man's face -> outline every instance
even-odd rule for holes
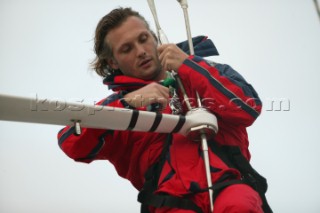
[[[155,81],[163,79],[164,75],[164,71],[162,71],[158,56],[157,47],[157,43],[155,39],[142,20],[135,16],[131,16],[124,22],[118,27],[110,31],[106,37],[105,40],[111,48],[113,53],[113,58],[108,61],[108,64],[114,69],[120,69],[123,73],[125,75],[138,78],[145,80],[155,80]]]

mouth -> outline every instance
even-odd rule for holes
[[[144,60],[139,63],[139,67],[145,67],[149,66],[152,60],[153,59],[146,59]]]

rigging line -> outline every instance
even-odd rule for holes
[[[320,21],[320,9],[319,4],[317,0],[314,0],[314,2],[316,9],[319,19]]]

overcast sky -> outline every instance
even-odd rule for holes
[[[274,212],[307,213],[320,213],[320,165],[319,146],[320,92],[319,80],[320,64],[320,22],[312,0],[189,0],[189,11],[192,35],[206,35],[213,40],[221,56],[209,58],[215,61],[229,64],[243,75],[256,89],[264,104],[262,114],[249,129],[250,147],[253,166],[268,179],[269,189],[267,196]],[[154,23],[146,0],[97,0],[93,1],[77,0],[0,0],[0,93],[23,96],[55,99],[71,101],[84,100],[89,103],[105,98],[109,93],[106,86],[102,85],[101,79],[90,70],[89,64],[93,57],[93,38],[96,25],[102,16],[117,6],[130,6],[137,10],[148,19],[153,29]],[[75,163],[58,148],[56,134],[63,126],[17,123],[0,121],[0,213],[23,213],[27,212],[40,213],[139,212],[140,205],[136,200],[137,192],[129,182],[117,176],[112,165],[105,161],[99,161],[89,164]],[[179,4],[173,0],[160,0],[156,2],[160,24],[171,42],[178,42],[186,39],[183,14]]]

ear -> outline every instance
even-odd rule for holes
[[[117,62],[114,58],[110,58],[112,59],[108,59],[108,61],[107,61],[109,66],[113,69],[115,70],[120,68],[119,67],[119,66]]]

